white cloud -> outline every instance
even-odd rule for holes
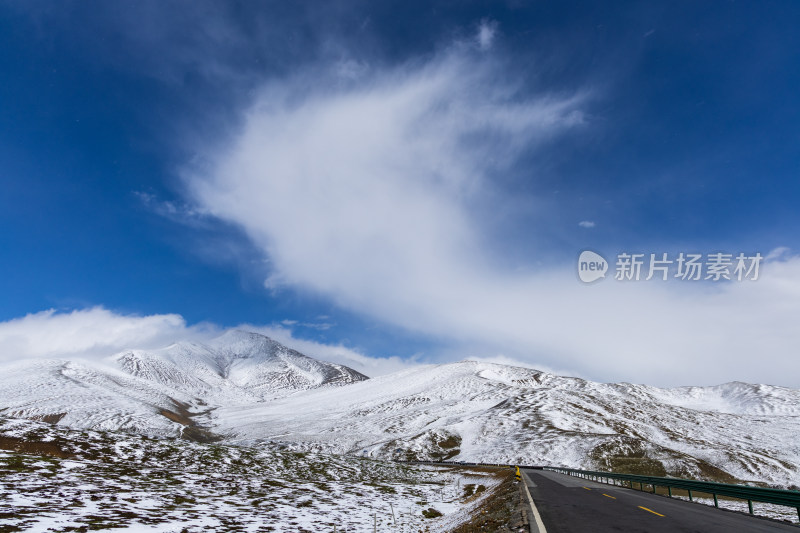
[[[584,123],[585,96],[545,95],[520,100],[513,85],[487,61],[457,47],[427,61],[389,70],[370,69],[353,84],[330,83],[325,68],[270,83],[247,113],[241,131],[212,157],[216,163],[205,172],[188,175],[185,182],[200,208],[242,228],[275,268],[266,285],[284,285],[316,291],[342,306],[404,328],[448,340],[456,347],[486,346],[486,354],[501,352],[514,359],[607,381],[625,380],[675,385],[739,379],[800,386],[799,330],[794,322],[800,311],[800,258],[770,263],[759,281],[727,284],[619,283],[609,279],[589,287],[577,282],[573,263],[558,269],[521,274],[504,267],[502,258],[492,258],[485,245],[499,236],[488,234],[478,213],[504,209],[504,199],[491,180],[524,152],[527,156],[544,141]],[[525,228],[525,235],[535,236],[536,228]]]
[[[579,226],[585,228],[592,228],[596,226],[596,223],[593,221],[582,221],[578,223]]]
[[[195,226],[201,225],[208,214],[199,209],[194,206],[167,200],[161,200],[152,193],[137,191],[133,193],[145,208],[155,213],[178,223]]]
[[[253,241],[267,253],[275,270],[264,284],[273,290],[279,285],[301,285],[332,296],[348,307],[370,311],[392,321],[416,314],[427,295],[455,304],[462,298],[460,286],[469,282],[481,262],[476,236],[480,233],[470,216],[470,206],[481,200],[487,174],[502,168],[520,152],[582,122],[581,96],[544,96],[534,101],[519,101],[512,87],[498,83],[492,65],[471,59],[467,53],[456,49],[430,61],[376,74],[354,86],[332,90],[321,70],[269,85],[247,115],[243,131],[223,152],[216,165],[206,176],[191,175],[187,180],[191,192],[203,209],[244,228]]]
[[[204,323],[189,327],[182,316],[175,314],[164,314],[143,316],[118,314],[102,307],[62,312],[51,309],[0,323],[0,362],[37,358],[103,358],[128,349],[150,349],[161,348],[180,341],[204,342],[223,333],[224,329],[212,324]],[[371,377],[407,368],[416,364],[414,359],[404,360],[398,357],[374,358],[340,344],[330,345],[294,337],[291,329],[280,325],[264,326],[244,324],[234,328],[264,334],[287,346],[312,357],[349,366]],[[286,320],[283,324],[294,325],[296,321]]]
[[[189,327],[181,316],[176,314],[166,314],[142,316],[117,314],[101,307],[61,312],[51,309],[0,323],[0,360],[4,361],[36,357],[66,357],[79,356],[83,357],[106,356],[128,348],[151,348],[162,347],[184,338],[205,338],[217,332],[213,327],[205,324]]]
[[[497,32],[497,22],[491,20],[483,19],[478,27],[477,40],[479,47],[483,50],[489,49],[492,45]]]
[[[79,358],[102,358],[125,350],[162,348],[178,341],[204,342],[223,333],[224,329],[209,323],[188,326],[182,316],[173,314],[139,316],[118,314],[101,307],[61,312],[51,309],[0,323],[0,362],[4,362],[41,357],[62,359]],[[396,357],[375,358],[338,344],[330,345],[294,337],[292,330],[282,326],[263,326],[243,324],[234,328],[260,333],[311,357],[348,366],[371,377],[385,374],[416,365],[415,359],[405,360]],[[285,319],[284,324],[294,325],[295,321]]]
[[[313,329],[320,330],[322,331],[331,329],[335,324],[328,322],[301,322],[296,320],[290,319],[285,319],[280,321],[280,325],[288,327],[297,327]]]
[[[786,259],[790,257],[790,249],[787,247],[777,247],[769,252],[764,259],[765,262],[769,262]]]

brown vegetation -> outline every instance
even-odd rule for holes
[[[0,436],[0,449],[26,454],[39,455],[62,458],[73,458],[74,455],[62,449],[56,444],[52,442],[29,442],[18,438],[5,436]]]
[[[471,519],[452,530],[452,533],[505,532],[512,532],[527,531],[527,503],[522,493],[522,485],[514,481],[514,473],[511,469],[498,472],[503,476],[503,480],[480,505],[475,511]],[[473,494],[483,492],[476,490]]]

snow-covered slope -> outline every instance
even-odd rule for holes
[[[233,439],[249,442],[261,439],[289,442],[293,447],[399,458],[447,458],[452,460],[564,465],[729,480],[753,480],[784,485],[800,485],[800,391],[777,387],[731,383],[715,387],[665,389],[629,384],[604,384],[552,375],[528,369],[486,363],[464,362],[417,368],[338,389],[314,391],[246,408],[220,410],[218,431]]]
[[[100,363],[75,361],[29,361],[0,368],[0,412],[6,416],[39,419],[74,427],[127,430],[145,433],[254,444],[270,440],[290,448],[391,458],[424,458],[559,465],[732,481],[751,480],[786,486],[800,486],[800,390],[735,382],[712,387],[657,388],[630,384],[605,384],[554,375],[529,369],[471,361],[415,368],[371,380],[348,368],[311,359],[260,335],[234,331],[206,344],[179,343],[156,351],[125,351]]]
[[[298,391],[325,386],[346,384],[367,379],[364,375],[344,366],[318,361],[286,347],[263,335],[234,330],[226,333],[207,344],[177,343],[161,350],[151,351],[133,350],[114,355],[110,360],[127,373],[151,382],[158,383],[213,404],[251,404],[287,395]]]
[[[108,430],[117,429],[166,435],[179,434],[183,426],[159,414],[160,410],[174,412],[178,403],[188,403],[191,398],[175,390],[128,375],[112,367],[84,361],[37,360],[5,365],[0,370],[0,413],[8,416],[53,422],[68,426]]]
[[[120,353],[101,361],[34,360],[5,365],[0,372],[0,411],[7,416],[49,421],[73,427],[109,430],[120,429],[168,436],[180,434],[202,440],[215,437],[206,430],[213,423],[214,411],[219,406],[251,405],[312,388],[337,386],[367,379],[364,375],[343,366],[314,360],[261,335],[239,331],[231,331],[206,344],[178,343],[157,351],[132,350]]]

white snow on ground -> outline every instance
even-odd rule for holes
[[[371,531],[374,525],[381,531],[444,531],[461,522],[500,482],[499,478],[490,474],[436,467],[404,465],[357,458],[207,444],[106,432],[81,432],[37,422],[0,418],[0,435],[6,442],[49,443],[70,459],[0,451],[0,531],[68,531],[72,528],[175,532],[226,531],[334,531]],[[465,498],[462,488],[467,483],[481,483],[489,489],[480,496]],[[445,516],[427,520],[421,512],[432,507]]]

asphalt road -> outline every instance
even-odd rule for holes
[[[716,509],[712,507],[664,497],[625,488],[597,483],[553,472],[525,469],[523,478],[527,484],[548,533],[583,533],[623,532],[670,533],[682,532],[703,533],[735,533],[786,532],[800,533],[800,527]]]

